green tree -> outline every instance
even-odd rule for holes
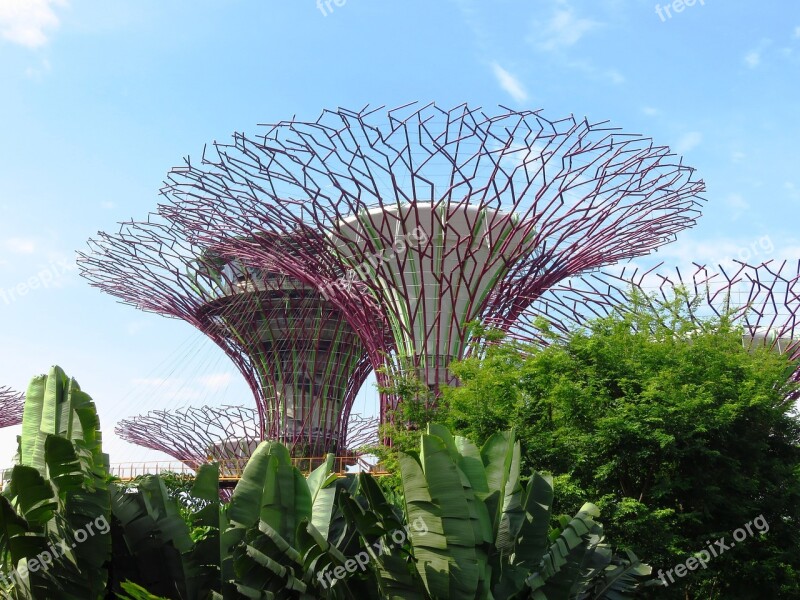
[[[787,380],[795,365],[788,358],[764,349],[745,350],[741,332],[726,316],[704,320],[690,319],[691,298],[680,292],[674,300],[660,305],[634,295],[632,305],[612,316],[591,321],[586,327],[543,349],[506,342],[488,349],[486,355],[452,366],[463,385],[445,390],[442,413],[451,429],[480,443],[494,432],[514,425],[521,440],[526,467],[553,473],[560,512],[574,511],[584,497],[593,498],[609,517],[608,534],[660,568],[668,570],[724,535],[729,542],[733,531],[763,514],[770,532],[750,538],[656,594],[659,598],[800,598],[800,476],[800,425],[791,400],[798,387]]]

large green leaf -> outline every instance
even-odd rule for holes
[[[602,535],[602,530],[593,518],[599,516],[599,511],[596,506],[586,503],[575,517],[570,521],[544,555],[538,568],[526,581],[533,594],[533,598],[538,600],[568,598],[573,597],[581,581],[582,567],[587,551],[591,552],[600,540]]]
[[[34,463],[35,446],[38,439],[41,426],[45,392],[48,379],[48,375],[41,375],[32,379],[26,391],[23,414],[22,433],[20,437],[20,464],[34,467],[43,470],[44,465],[43,454],[39,464]]]
[[[52,487],[36,468],[19,465],[14,465],[7,492],[8,496],[16,501],[18,510],[30,526],[42,528],[53,516],[54,511],[58,508],[58,503]]]
[[[447,542],[449,582],[447,595],[438,595],[442,598],[473,598],[482,585],[487,559],[476,502],[468,481],[457,466],[444,441],[437,436],[423,435],[421,439],[421,451],[420,456],[432,501],[438,508]],[[481,503],[480,508],[485,510]]]
[[[332,519],[337,491],[336,482],[339,476],[333,472],[334,454],[328,454],[324,463],[313,471],[306,480],[310,495],[312,507],[311,523],[327,540]]]
[[[224,585],[221,567],[223,552],[228,552],[222,548],[221,530],[227,529],[227,522],[224,517],[224,510],[221,505],[219,494],[219,467],[217,463],[200,465],[191,492],[192,498],[200,502],[203,506],[191,515],[192,537],[195,543],[188,558],[198,568],[197,577],[190,585],[196,588],[201,597],[205,597],[213,590],[221,590]]]
[[[444,528],[441,509],[432,499],[422,466],[414,456],[398,452],[398,461],[401,474],[407,521],[411,523],[418,521],[426,524],[428,532],[418,540],[414,539],[412,543],[416,567],[430,595],[436,598],[446,598],[450,591],[450,558],[447,551],[447,539]]]

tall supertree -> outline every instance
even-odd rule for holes
[[[24,406],[24,394],[13,390],[6,386],[0,386],[0,428],[17,425],[22,422]]]
[[[711,267],[695,264],[686,275],[678,268],[667,269],[661,264],[649,269],[624,268],[617,272],[596,272],[564,282],[551,289],[528,308],[512,333],[524,339],[538,339],[544,343],[542,327],[545,322],[552,335],[562,336],[576,328],[585,326],[590,319],[613,314],[624,314],[633,307],[634,296],[656,309],[664,308],[678,300],[692,321],[698,324],[710,317],[725,317],[742,330],[742,344],[748,348],[764,346],[787,355],[798,364],[794,377],[800,381],[800,261],[769,261],[756,266],[735,260],[731,265]]]
[[[276,439],[290,445],[297,454],[314,455],[342,448],[347,436],[347,422],[354,398],[371,368],[361,341],[339,311],[315,289],[263,263],[256,267],[238,260],[224,258],[212,248],[195,245],[178,225],[153,216],[146,222],[125,222],[117,234],[100,233],[98,239],[90,241],[91,252],[79,256],[81,272],[93,285],[142,310],[184,320],[199,329],[223,349],[241,371],[254,393],[259,421],[257,438]],[[302,240],[285,238],[276,241],[288,254]]]
[[[146,414],[120,421],[114,430],[120,438],[140,446],[166,453],[195,470],[201,465],[213,461],[219,462],[223,475],[238,475],[252,452],[261,440],[261,432],[258,426],[258,415],[256,409],[240,406],[206,406],[167,410],[154,410]],[[351,414],[345,442],[338,454],[344,458],[360,447],[378,441],[378,419],[368,419],[356,414]]]
[[[411,105],[392,110],[325,111],[316,122],[287,121],[267,126],[259,136],[234,135],[231,144],[216,143],[198,165],[190,160],[173,170],[163,191],[167,201],[159,211],[226,255],[254,264],[278,264],[283,272],[320,290],[360,334],[379,375],[409,369],[436,391],[441,383],[449,381],[448,364],[474,347],[469,322],[486,321],[508,331],[525,309],[550,287],[570,276],[646,253],[672,240],[677,232],[694,224],[704,183],[693,180],[693,170],[647,138],[623,133],[606,124],[568,118],[551,121],[539,112],[506,110],[495,116],[463,105],[447,111],[434,106]],[[307,243],[297,252],[286,253],[277,241],[286,236],[301,236]],[[384,412],[390,398],[381,398]]]

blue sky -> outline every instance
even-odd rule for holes
[[[647,0],[460,0],[387,2],[351,0],[318,7],[315,0],[178,0],[162,1],[0,0],[0,383],[23,389],[31,376],[59,363],[97,400],[112,463],[157,458],[113,438],[116,420],[152,409],[209,403],[251,403],[249,393],[226,358],[190,326],[123,306],[89,286],[78,275],[73,256],[97,230],[116,230],[117,221],[143,217],[156,205],[161,180],[186,155],[198,156],[204,144],[292,116],[314,120],[323,108],[398,105],[414,100],[450,106],[464,102],[485,107],[542,108],[548,117],[577,116],[606,121],[673,147],[707,181],[707,202],[698,225],[655,256],[669,264],[712,263],[747,257],[753,262],[800,258],[800,149],[800,4],[786,0],[769,3],[705,0],[676,12],[672,4]],[[0,432],[0,459],[10,461],[18,427]],[[367,387],[358,398],[357,411],[375,412],[376,395]],[[32,279],[38,286],[21,295],[13,290]]]

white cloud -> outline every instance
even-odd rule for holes
[[[182,385],[183,381],[178,379],[160,378],[132,378],[132,384],[141,386],[152,387],[158,387],[168,385],[178,386]]]
[[[3,244],[8,251],[14,254],[32,254],[36,252],[37,247],[35,242],[33,239],[25,238],[10,238],[5,240]]]
[[[743,58],[743,64],[750,69],[758,68],[762,63],[768,50],[772,47],[773,43],[771,39],[765,38],[760,41],[758,45],[747,53]]]
[[[613,84],[623,84],[626,80],[625,76],[615,69],[610,69],[605,74]]]
[[[759,66],[761,62],[761,54],[760,50],[753,50],[746,54],[744,58],[744,62],[747,67],[753,69]]]
[[[129,322],[126,326],[126,330],[128,335],[133,336],[138,335],[138,333],[145,329],[146,325],[145,322],[139,321]]]
[[[558,0],[558,6],[549,21],[543,26],[541,35],[536,43],[539,48],[546,51],[552,51],[562,49],[576,44],[585,34],[598,27],[601,24],[586,18],[579,18],[572,7],[564,0]]]
[[[794,30],[794,38],[796,39],[800,39],[800,26],[796,26]]]
[[[504,91],[511,95],[514,100],[518,102],[524,102],[529,98],[528,94],[519,80],[497,63],[492,63],[493,72],[498,82]]]
[[[207,388],[213,390],[218,390],[227,387],[230,383],[232,378],[231,373],[227,372],[223,373],[218,373],[207,375],[200,377],[200,382]]]
[[[745,153],[740,151],[733,151],[731,157],[732,162],[738,164],[743,162],[746,158],[747,157]]]
[[[168,377],[164,378],[156,377],[151,378],[136,378],[132,379],[132,385],[138,387],[144,387],[148,388],[148,396],[160,404],[168,404],[178,401],[187,401],[199,399],[203,396],[191,385],[187,383],[184,379],[177,377]]]
[[[661,114],[661,111],[654,107],[646,106],[641,109],[643,114],[647,116],[657,116]]]
[[[0,36],[9,41],[30,48],[42,47],[48,41],[47,32],[56,29],[61,22],[53,9],[57,6],[66,6],[66,0],[0,0]]]
[[[734,192],[725,199],[725,204],[731,209],[731,219],[734,220],[738,219],[750,206],[743,196]]]
[[[692,131],[683,135],[674,146],[674,151],[679,154],[685,154],[698,146],[702,141],[703,137],[700,132]]]
[[[49,61],[45,57],[41,62],[39,67],[28,67],[25,72],[26,77],[35,81],[41,81],[45,73],[49,72],[51,69],[51,65]]]
[[[705,265],[714,273],[721,267],[727,271],[738,269],[736,261],[741,261],[756,265],[769,260],[780,261],[792,257],[796,260],[793,247],[776,247],[769,235],[755,233],[751,236],[707,238],[701,241],[688,237],[659,249],[654,258],[663,260],[665,264],[679,267],[684,274],[694,272],[694,264]]]

